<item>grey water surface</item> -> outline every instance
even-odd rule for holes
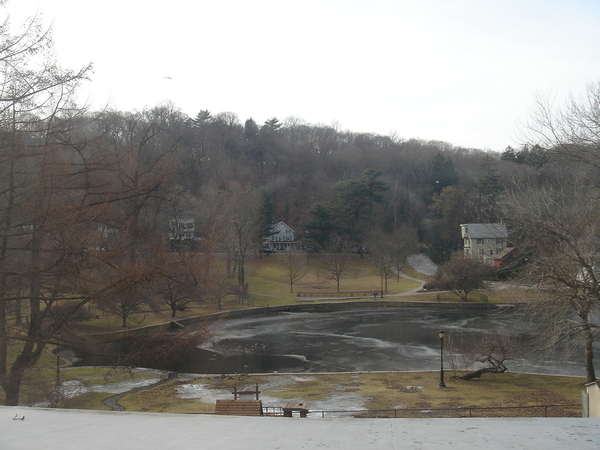
[[[532,326],[514,310],[462,309],[404,307],[314,313],[310,312],[288,313],[261,317],[253,316],[225,321],[214,328],[212,339],[188,357],[180,371],[200,373],[315,372],[364,371],[404,371],[437,370],[440,366],[440,342],[438,331],[445,330],[446,339],[475,341],[491,330],[515,336],[524,341],[532,336]],[[566,356],[558,349],[547,355],[532,354],[522,355],[507,362],[508,371],[584,376],[582,350]],[[451,368],[451,352],[445,352],[445,368]],[[457,362],[460,355],[455,355]]]

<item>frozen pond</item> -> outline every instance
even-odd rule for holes
[[[260,317],[250,317],[225,321],[216,327],[212,339],[188,357],[186,362],[174,370],[196,373],[319,372],[358,371],[398,371],[437,370],[439,366],[440,344],[437,331],[444,330],[447,336],[462,334],[463,339],[476,339],[491,328],[523,338],[527,337],[530,327],[519,322],[514,311],[506,310],[461,309],[405,307],[315,313],[291,313]],[[535,354],[509,361],[506,366],[512,371],[584,376],[581,350],[565,359],[562,352],[557,351],[541,360]]]

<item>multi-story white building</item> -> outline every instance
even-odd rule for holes
[[[176,241],[180,242],[188,240],[193,240],[196,238],[195,227],[195,219],[191,219],[170,219],[169,226],[169,235],[171,241]]]
[[[281,251],[296,250],[299,246],[295,239],[295,231],[282,221],[281,221],[271,226],[270,233],[265,243],[265,249],[268,249],[272,251]]]

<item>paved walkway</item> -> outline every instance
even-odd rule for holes
[[[429,276],[434,275],[437,271],[437,266],[428,258],[424,255],[418,254],[409,257],[407,260],[414,270]],[[416,294],[422,290],[425,280],[412,277],[400,271],[400,275],[404,278],[421,283],[418,287],[401,293],[393,294],[389,294],[388,297],[408,296]]]
[[[407,258],[407,260],[415,270],[421,273],[431,276],[435,274],[437,270],[437,266],[426,256],[422,254],[417,254],[411,256]]]
[[[110,397],[102,401],[102,405],[103,404],[109,407],[114,411],[125,411],[124,407],[117,402],[125,396],[153,388],[163,384],[172,379],[171,377],[165,377],[154,383],[142,386],[125,391]],[[172,372],[174,377],[178,377],[182,374],[177,374]]]

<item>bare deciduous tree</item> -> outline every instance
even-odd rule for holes
[[[71,335],[65,326],[91,301],[107,306],[113,299],[140,299],[153,282],[160,248],[155,241],[157,213],[167,191],[166,180],[172,180],[176,164],[171,158],[177,143],[168,132],[177,122],[177,115],[161,107],[129,119],[107,113],[90,120],[74,103],[73,96],[78,83],[87,76],[88,67],[77,71],[62,71],[52,58],[50,37],[34,18],[21,36],[10,36],[6,24],[0,27],[0,126],[0,165],[2,194],[0,201],[0,379],[5,395],[5,404],[18,405],[22,379],[26,372],[35,365],[48,344],[65,343],[78,344],[77,337]],[[15,300],[23,303],[27,318],[24,326],[8,323],[5,304]],[[15,344],[15,358],[8,357],[7,341]]]
[[[351,244],[345,239],[339,236],[333,236],[327,243],[325,247],[325,251],[319,255],[319,268],[322,274],[327,279],[336,281],[337,292],[340,292],[340,282],[347,274],[351,250]]]
[[[455,254],[450,261],[439,267],[436,275],[431,284],[437,288],[449,290],[463,301],[467,301],[469,293],[483,288],[485,279],[491,275],[491,268],[478,261],[465,257],[461,254]]]
[[[600,168],[600,82],[587,84],[585,94],[580,98],[571,95],[565,105],[558,108],[554,106],[552,99],[547,96],[538,96],[533,115],[525,129],[525,139],[534,145],[540,145],[552,152],[567,156],[570,160],[578,161],[595,168]]]
[[[214,273],[204,281],[206,288],[207,297],[213,300],[220,311],[223,307],[223,301],[226,297],[238,295],[238,290],[236,285],[230,282],[227,276],[216,274],[218,273]]]
[[[80,82],[87,77],[90,66],[73,71],[61,69],[54,60],[50,30],[45,30],[37,18],[30,19],[20,34],[12,34],[7,17],[0,26],[0,209],[0,382],[5,393],[5,404],[18,405],[21,382],[26,371],[34,365],[47,345],[89,298],[72,293],[85,285],[75,272],[88,273],[89,256],[82,253],[82,243],[76,239],[85,235],[91,219],[82,190],[73,189],[81,179],[81,162],[76,152],[61,145],[62,137],[82,110],[73,105],[73,95]],[[26,304],[28,319],[25,326],[8,323],[7,304],[10,300]],[[8,341],[16,342],[16,358],[9,360]],[[54,308],[62,302],[61,314],[53,314]],[[89,239],[83,245],[92,244]],[[0,9],[6,7],[1,1]]]
[[[306,265],[306,256],[302,253],[293,251],[285,252],[284,259],[285,257],[285,268],[290,285],[290,292],[293,292],[293,286],[295,282],[300,280],[307,274]]]
[[[600,304],[600,197],[597,187],[578,181],[570,185],[542,189],[522,195],[514,195],[507,201],[506,210],[511,218],[513,234],[519,248],[527,257],[527,263],[522,271],[521,282],[529,284],[531,288],[543,292],[546,300],[531,303],[531,315],[543,328],[541,345],[546,348],[574,336],[582,337],[584,346],[585,368],[588,381],[594,381],[596,377],[593,360],[593,344],[599,328],[598,311]]]
[[[247,303],[248,286],[246,280],[246,263],[251,254],[259,249],[261,242],[261,234],[263,227],[261,212],[262,200],[261,194],[250,186],[244,186],[238,183],[232,183],[226,190],[218,193],[221,199],[224,212],[226,232],[224,236],[224,245],[234,262],[237,275],[238,299],[240,304]]]
[[[381,281],[381,290],[383,296],[383,291],[388,291],[388,280],[394,276],[395,269],[395,265],[393,260],[390,254],[389,254],[382,251],[378,252],[370,253],[375,266],[375,274],[379,276]]]
[[[397,277],[397,281],[400,281],[400,274],[403,268],[406,266],[407,258],[419,251],[419,240],[417,230],[407,224],[396,229],[387,239],[387,252],[389,252]]]
[[[453,365],[459,365],[459,369],[468,371],[464,374],[456,377],[465,380],[470,380],[474,378],[479,378],[486,373],[503,373],[507,371],[506,362],[518,355],[521,350],[521,345],[513,332],[494,330],[488,328],[474,341],[468,341],[462,338],[461,334],[454,334],[450,337],[448,342],[450,357]]]
[[[205,274],[201,255],[197,253],[187,252],[166,255],[167,263],[159,281],[157,292],[161,298],[163,303],[167,304],[171,310],[171,317],[176,317],[177,310],[181,310],[188,304],[195,302],[199,302],[202,296],[202,291],[201,286],[205,280],[201,279]]]
[[[389,278],[393,277],[396,270],[394,247],[395,242],[392,241],[391,236],[385,234],[381,232],[374,232],[369,235],[366,242],[368,253],[374,264],[374,273],[381,278],[381,291],[387,291]]]

